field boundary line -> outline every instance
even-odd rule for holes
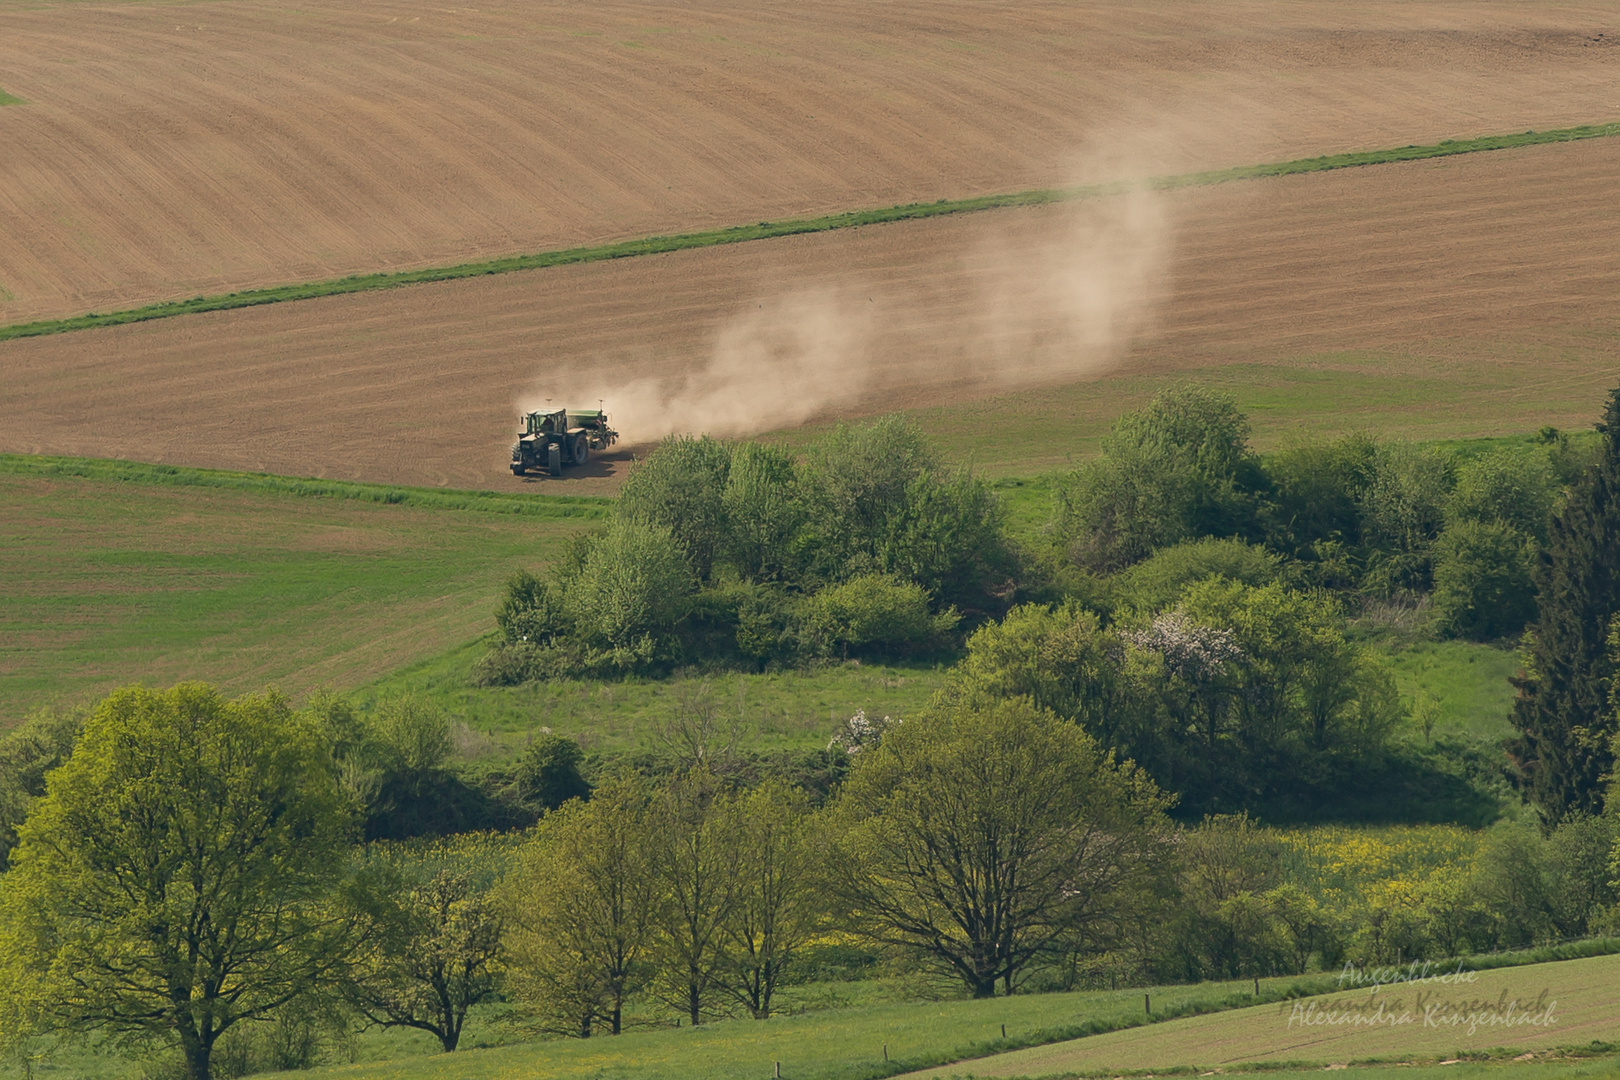
[[[126,309],[0,326],[0,341],[69,332],[180,316],[590,262],[627,258],[871,225],[1006,208],[1042,205],[1124,193],[1136,189],[1170,190],[1616,136],[1620,134],[1620,121],[1538,132],[1492,135],[1432,144],[1345,153],[1187,173],[1141,180],[1015,192],[910,204],[643,238],[415,270],[381,272],[157,303]]]
[[[556,520],[597,520],[607,517],[613,501],[601,496],[557,495],[428,488],[317,478],[297,478],[265,473],[249,473],[104,459],[14,454],[0,454],[0,476],[48,479],[76,479],[157,486],[205,488],[259,494],[357,501],[417,508],[508,514]]]

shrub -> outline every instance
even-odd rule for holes
[[[903,505],[893,514],[878,549],[877,561],[882,570],[918,584],[935,596],[966,601],[984,595],[986,578],[1006,568],[1007,560],[1002,539],[1002,516],[999,502],[986,483],[964,472],[949,477],[928,473],[917,476],[906,488]]]
[[[883,575],[863,575],[841,585],[827,587],[812,599],[806,617],[809,634],[829,647],[838,646],[844,650],[879,649],[906,651],[918,649],[954,628],[960,617],[952,610],[936,615],[931,613],[928,594],[920,586]]]
[[[1537,539],[1545,539],[1547,522],[1558,488],[1558,481],[1546,453],[1527,448],[1489,452],[1464,464],[1458,470],[1457,483],[1447,504],[1447,519],[1452,522],[1467,521],[1501,525]]]
[[[409,697],[387,699],[379,704],[372,725],[383,768],[393,782],[409,788],[417,788],[443,769],[453,750],[449,720],[437,706]]]
[[[564,596],[565,608],[585,642],[622,653],[628,663],[650,661],[658,636],[672,629],[681,620],[695,585],[688,562],[669,529],[632,520],[618,520],[592,546],[577,577],[567,583]]]
[[[1267,457],[1265,466],[1270,492],[1264,513],[1266,538],[1273,547],[1301,558],[1314,558],[1319,544],[1358,545],[1361,539],[1361,506],[1375,470],[1378,450],[1370,436],[1350,435],[1334,441],[1309,443],[1280,451]]]
[[[840,426],[806,447],[802,490],[807,522],[803,541],[812,571],[824,580],[839,581],[878,569],[878,547],[890,531],[891,523],[906,507],[909,488],[921,475],[936,473],[940,463],[918,429],[899,416],[887,416],[862,426]]]
[[[1236,539],[1205,538],[1186,542],[1161,550],[1121,575],[1116,581],[1116,594],[1127,604],[1142,612],[1157,612],[1173,606],[1187,587],[1209,578],[1220,577],[1252,586],[1264,585],[1277,580],[1282,570],[1282,558],[1261,547]]]
[[[1118,669],[1119,638],[1103,628],[1096,615],[1071,602],[1054,610],[1038,604],[1014,607],[1001,622],[983,625],[966,640],[967,655],[950,671],[952,693],[1000,698],[1028,697],[1038,706],[1075,721],[1113,743],[1112,724],[1121,718],[1119,696],[1123,688]]]
[[[581,775],[579,768],[584,756],[577,742],[561,735],[545,734],[534,739],[523,753],[516,767],[516,780],[522,797],[531,804],[547,811],[555,810],[571,799],[588,799],[592,788]]]
[[[1405,443],[1391,443],[1379,448],[1372,478],[1362,498],[1362,528],[1364,541],[1377,550],[1378,557],[1370,560],[1365,585],[1372,592],[1388,596],[1402,590],[1426,590],[1431,582],[1430,547],[1444,524],[1444,510],[1451,486],[1450,461],[1444,454]]]
[[[1117,569],[1146,557],[1156,548],[1200,535],[1233,535],[1251,530],[1254,503],[1247,489],[1259,480],[1259,472],[1246,446],[1250,425],[1229,396],[1186,385],[1162,391],[1143,410],[1122,416],[1104,441],[1102,458],[1078,470],[1059,493],[1056,526],[1076,563],[1100,571]]]
[[[1535,615],[1535,590],[1532,578],[1532,549],[1527,536],[1504,524],[1461,520],[1447,528],[1434,547],[1433,620],[1439,634],[1482,641],[1518,635]]]
[[[649,455],[632,468],[618,496],[618,514],[622,520],[665,529],[689,562],[690,570],[701,580],[708,581],[715,561],[727,544],[728,529],[723,495],[727,486],[732,454],[725,445],[713,439],[674,435],[663,440]]]
[[[529,572],[520,570],[507,581],[505,596],[496,614],[496,622],[508,644],[528,643],[545,644],[568,633],[570,624],[558,591]]]
[[[744,441],[734,449],[726,485],[721,500],[728,529],[725,550],[729,562],[744,581],[775,581],[790,577],[798,559],[794,544],[804,520],[804,508],[798,489],[796,466],[790,452],[778,446]]]

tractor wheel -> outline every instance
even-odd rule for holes
[[[560,477],[562,473],[562,460],[561,447],[555,443],[548,445],[548,471],[552,477]]]
[[[512,463],[511,470],[515,476],[523,477],[527,471],[525,465],[521,463]]]
[[[587,438],[584,434],[576,436],[573,445],[573,460],[574,464],[582,466],[587,463],[589,456],[589,447]]]

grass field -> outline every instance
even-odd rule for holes
[[[0,90],[0,106],[15,105],[25,104],[24,100],[7,93],[3,90]]]
[[[1382,988],[1376,995],[1366,989],[1335,994],[1306,1003],[1259,1006],[1019,1051],[923,1073],[918,1080],[942,1080],[950,1076],[995,1077],[1058,1076],[1090,1071],[1150,1070],[1167,1066],[1191,1066],[1201,1070],[1246,1063],[1344,1064],[1354,1060],[1418,1058],[1434,1061],[1503,1047],[1527,1052],[1620,1041],[1620,1010],[1615,1007],[1614,987],[1620,984],[1620,956],[1604,956],[1558,963],[1472,973],[1467,983]],[[1515,1014],[1535,1021],[1511,1025]]]
[[[633,1031],[614,1039],[562,1040],[497,1048],[454,1056],[370,1062],[321,1070],[314,1075],[384,1080],[561,1080],[580,1077],[610,1077],[614,1080],[660,1080],[681,1077],[709,1080],[758,1080],[771,1075],[774,1062],[781,1062],[783,1076],[801,1080],[846,1080],[891,1075],[910,1063],[918,1066],[987,1052],[998,1046],[1048,1039],[1067,1029],[1108,1029],[1141,1022],[1143,1002],[1140,990],[1018,996],[993,1000],[871,1005],[776,1018],[766,1022],[736,1020],[690,1028]],[[1246,1000],[1250,987],[1244,983],[1213,983],[1190,987],[1168,987],[1153,991],[1159,1012],[1213,1010]],[[1278,995],[1289,984],[1275,979]],[[885,1045],[891,1064],[883,1064]]]
[[[820,667],[763,674],[680,674],[668,680],[555,680],[516,687],[479,688],[468,685],[470,669],[489,644],[483,639],[406,667],[362,688],[353,697],[362,710],[391,695],[410,695],[434,703],[475,731],[492,737],[491,753],[505,753],[542,725],[579,741],[587,751],[614,751],[650,747],[654,725],[705,693],[726,723],[736,722],[744,748],[763,752],[823,748],[840,722],[860,708],[873,715],[903,715],[919,709],[944,682],[943,667],[931,664],[909,666],[836,662]]]
[[[84,703],[118,684],[206,679],[238,694],[273,684],[297,696],[325,682],[346,689],[465,642],[490,629],[500,583],[517,565],[539,565],[594,506],[532,498],[517,502],[419,493],[308,483],[301,495],[296,481],[88,464],[89,476],[71,476],[72,468],[8,459],[0,464],[0,542],[6,553],[0,584],[0,724],[11,724],[39,705]]]
[[[1347,1066],[1344,1080],[1566,1080],[1609,1079],[1620,1073],[1620,1060],[1608,1053],[1580,1053],[1573,1055],[1555,1054],[1535,1060],[1441,1060],[1400,1062],[1392,1064],[1359,1064]],[[1285,1068],[1202,1070],[1187,1068],[1159,1068],[1150,1072],[1131,1070],[1106,1070],[1066,1074],[1081,1080],[1123,1080],[1127,1077],[1208,1076],[1258,1077],[1266,1080],[1321,1080],[1325,1070],[1321,1065],[1302,1068]]]

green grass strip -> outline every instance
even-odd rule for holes
[[[793,235],[1004,208],[1040,205],[1119,193],[1140,185],[1165,190],[1325,171],[1620,135],[1620,122],[1547,131],[1443,141],[1437,144],[1331,155],[1154,178],[1139,183],[1123,182],[998,194],[755,224],[566,249],[421,270],[375,273],[154,304],[123,310],[0,326],[0,341],[194,314],[565,265],[656,254]]]
[[[9,94],[0,89],[0,106],[27,104],[24,100]]]
[[[316,478],[300,478],[100,459],[0,454],[0,475],[42,478],[72,478],[108,482],[219,489],[249,493],[349,500],[421,508],[521,515],[534,518],[593,520],[606,517],[612,501],[602,497],[485,492],[398,486]]]

